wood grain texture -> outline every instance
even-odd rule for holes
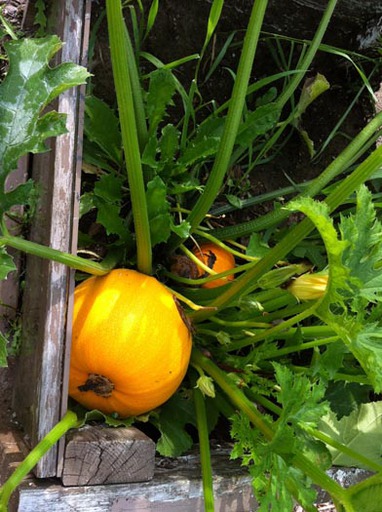
[[[127,484],[74,487],[64,487],[36,480],[25,483],[20,490],[19,512],[88,512],[204,512],[200,464],[199,458],[196,454],[172,459],[158,459],[153,480],[149,482],[144,482]],[[212,462],[214,470],[214,488],[216,499],[215,512],[249,512],[256,510],[250,478],[239,464],[229,460],[227,450],[213,454]]]
[[[57,423],[66,405],[66,394],[62,391],[68,295],[73,281],[72,273],[63,265],[28,257],[26,267],[26,281],[23,305],[23,344],[18,366],[14,399],[14,409],[34,445]],[[77,186],[78,163],[81,158],[81,146],[78,142],[82,137],[79,114],[83,93],[79,88],[72,88],[60,96],[55,107],[58,111],[67,114],[67,133],[50,142],[50,152],[33,156],[33,178],[39,185],[40,196],[29,238],[34,241],[69,253],[76,244],[73,222],[73,212],[78,201]],[[58,34],[65,43],[58,61],[82,62],[83,38],[85,22],[85,2],[81,0],[53,0],[49,3],[49,31]],[[48,477],[57,475],[57,447],[55,447],[36,465],[36,476]]]
[[[139,430],[133,427],[110,428],[99,426],[87,426],[68,435],[63,465],[62,480],[64,486],[93,485],[126,483],[148,481],[152,479],[154,474],[155,443]]]

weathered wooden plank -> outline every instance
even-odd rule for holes
[[[148,481],[152,479],[154,474],[155,448],[155,443],[139,430],[133,427],[125,428],[110,428],[99,426],[86,426],[79,430],[73,431],[68,434],[63,466],[62,481],[64,486],[94,485],[127,483]]]
[[[55,512],[102,512],[106,511],[117,512],[204,512],[200,464],[198,455],[188,455],[173,459],[157,459],[154,479],[150,482],[136,483],[125,485],[109,485],[74,487],[64,487],[39,480],[29,480],[20,489],[19,507],[12,512],[47,512],[51,510]],[[229,449],[214,449],[212,457],[214,494],[215,498],[215,512],[256,512],[257,505],[252,493],[251,479],[244,469],[235,461],[229,460]],[[328,475],[345,488],[362,481],[373,474],[363,469],[337,467],[328,471]],[[326,492],[319,489],[317,499],[318,510],[333,510]],[[301,507],[296,506],[296,511],[302,511]]]
[[[33,445],[47,433],[59,419],[66,404],[67,395],[62,389],[65,348],[67,301],[73,276],[65,266],[28,257],[26,268],[26,283],[23,305],[23,345],[18,364],[14,401],[14,408]],[[67,114],[68,133],[50,142],[51,152],[33,157],[33,178],[39,183],[40,197],[29,239],[69,253],[76,245],[76,228],[73,224],[73,215],[78,199],[78,185],[77,178],[81,156],[81,146],[77,142],[82,139],[82,125],[79,118],[82,91],[77,87],[61,95],[57,103],[57,110]],[[90,0],[52,0],[49,4],[50,31],[59,35],[65,44],[61,53],[61,60],[82,63],[84,33],[88,36],[88,29],[83,29],[89,24]],[[40,477],[56,476],[57,472],[57,446],[41,460],[36,469],[36,475]]]
[[[204,512],[199,458],[196,454],[175,459],[158,459],[154,479],[149,482],[133,483],[126,485],[109,485],[74,487],[64,487],[56,485],[50,485],[40,480],[31,481],[25,484],[20,490],[19,512],[30,512],[54,510],[54,512],[102,512],[106,511],[115,512]],[[255,508],[249,476],[243,474],[243,470],[238,463],[228,460],[226,451],[214,454],[213,458],[214,476],[214,487],[216,499],[216,512],[249,512]]]

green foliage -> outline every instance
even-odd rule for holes
[[[174,457],[181,455],[192,447],[193,443],[192,438],[185,428],[186,425],[195,425],[194,407],[192,401],[185,399],[178,395],[175,395],[162,407],[158,418],[152,419],[153,423],[160,432],[160,437],[157,443],[157,452],[163,456]]]
[[[226,249],[236,256],[237,277],[219,290],[200,289],[198,282],[163,268],[179,246],[185,251],[206,239],[219,244],[212,226],[224,220],[207,214],[212,204],[229,202],[234,210],[248,207],[245,184],[255,167],[277,157],[283,143],[277,141],[288,124],[298,128],[302,113],[329,86],[322,75],[305,85],[299,100],[286,118],[284,108],[304,76],[299,70],[309,68],[336,2],[330,0],[319,30],[297,67],[250,84],[250,76],[266,2],[254,2],[237,72],[230,70],[235,82],[231,98],[224,105],[202,95],[201,62],[217,28],[224,2],[212,1],[204,43],[192,83],[183,86],[177,77],[180,65],[194,61],[193,55],[165,64],[141,50],[141,45],[154,26],[160,2],[152,1],[145,28],[131,6],[134,48],[123,22],[121,2],[107,0],[113,66],[118,109],[88,93],[85,106],[84,182],[80,205],[83,224],[99,225],[98,236],[83,232],[84,245],[102,244],[117,265],[131,266],[167,279],[177,296],[183,295],[186,311],[195,326],[194,342],[206,349],[208,363],[193,364],[201,376],[197,382],[207,396],[200,397],[207,413],[198,432],[211,432],[221,414],[231,419],[232,458],[240,458],[250,472],[260,511],[291,512],[296,499],[308,512],[315,510],[313,483],[327,489],[345,511],[372,510],[369,492],[381,492],[379,479],[345,492],[324,474],[332,462],[348,463],[351,446],[369,456],[371,441],[379,443],[379,403],[368,403],[371,391],[382,391],[381,308],[381,252],[382,228],[372,196],[364,186],[357,190],[356,207],[334,219],[330,210],[344,203],[355,188],[380,166],[378,149],[363,175],[357,168],[330,193],[322,189],[368,147],[381,122],[377,119],[340,159],[304,190],[305,196],[329,193],[326,204],[302,196],[283,208],[284,200],[275,195],[274,211],[255,225],[232,227]],[[4,190],[5,179],[15,169],[21,154],[45,151],[45,138],[65,133],[64,116],[55,112],[43,113],[52,100],[69,87],[83,83],[89,75],[83,68],[69,64],[49,68],[49,61],[62,45],[56,37],[8,43],[10,70],[0,89],[0,207],[2,215],[16,204],[26,204],[33,187],[32,181],[6,194]],[[194,379],[187,375],[182,390],[161,407],[143,417],[121,421],[93,410],[83,415],[81,422],[100,421],[116,426],[149,421],[159,432],[158,453],[173,458],[192,448],[195,427]],[[326,294],[316,302],[301,304],[288,290],[289,280],[312,268],[295,260],[308,257],[313,264],[330,268]],[[294,210],[309,217],[291,230],[280,223]],[[0,279],[14,269],[12,260],[1,245]],[[210,76],[234,39],[231,35],[206,76]],[[0,336],[0,365],[6,363],[6,340]],[[39,1],[37,23],[44,30],[44,3]],[[231,241],[243,235],[250,237],[246,247]],[[324,444],[323,434],[330,434],[335,447]],[[284,78],[284,88],[280,93],[273,83]],[[10,240],[3,224],[3,246]],[[238,179],[230,177],[234,167],[240,170]],[[147,19],[139,2],[141,20]],[[223,394],[236,406],[234,411]],[[379,463],[379,452],[371,461]],[[260,413],[256,401],[266,410]],[[67,262],[62,254],[57,261]]]
[[[329,435],[332,439],[341,443],[357,452],[361,453],[370,460],[380,464],[382,457],[382,401],[362,404],[348,415],[338,420],[334,412],[330,412],[322,417],[319,426],[319,430]],[[333,464],[340,466],[360,467],[364,467],[362,463],[353,459],[335,448],[329,446],[328,448],[332,455]]]
[[[343,236],[340,240],[324,205],[306,198],[292,204],[292,208],[300,209],[314,222],[321,235],[327,249],[329,265],[329,281],[327,293],[316,309],[315,314],[335,331],[361,364],[377,392],[382,389],[382,351],[380,341],[381,336],[378,321],[374,320],[372,300],[374,303],[380,301],[378,284],[379,278],[378,265],[382,258],[381,245],[381,224],[376,221],[370,192],[362,186],[357,195],[357,207],[355,213],[341,219],[340,230]]]
[[[36,32],[35,37],[42,37],[46,35],[47,22],[47,18],[45,13],[46,9],[46,5],[44,0],[36,0],[34,5],[35,11],[34,24],[38,27]]]

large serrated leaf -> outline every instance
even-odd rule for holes
[[[52,111],[42,115],[43,109],[60,94],[69,88],[84,83],[89,75],[85,68],[71,63],[65,63],[53,68],[49,66],[49,62],[63,45],[57,36],[49,36],[41,39],[23,39],[6,43],[5,47],[9,58],[9,72],[0,87],[0,210],[5,210],[4,185],[7,175],[16,168],[18,160],[21,156],[29,152],[36,153],[46,150],[45,141],[47,137],[56,136],[65,132],[65,115]]]
[[[382,402],[372,402],[374,403],[361,404],[358,409],[338,420],[335,413],[331,412],[323,417],[319,425],[319,430],[330,436],[333,440],[343,444],[378,464],[382,464]],[[332,461],[334,465],[355,467],[365,467],[358,461],[332,447],[328,446],[329,450],[332,454]]]

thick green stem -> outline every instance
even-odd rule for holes
[[[273,248],[252,268],[239,277],[217,298],[210,305],[220,309],[228,305],[244,294],[249,293],[258,287],[257,282],[260,276],[272,268],[276,263],[284,258],[294,247],[314,230],[314,225],[310,220],[306,218],[296,226]],[[356,170],[340,183],[332,193],[325,200],[331,212],[341,205],[346,198],[380,168],[382,156],[382,146],[380,146],[363,162],[358,166]],[[214,313],[202,310],[193,316],[193,321],[200,321]],[[382,115],[379,113],[379,122],[382,122]]]
[[[200,456],[203,484],[204,506],[205,512],[214,512],[214,503],[213,480],[210,449],[207,418],[205,400],[205,399],[201,391],[197,388],[193,390],[193,392],[196,416],[196,422],[197,426],[200,450]]]
[[[122,138],[125,156],[135,230],[137,249],[137,266],[139,271],[148,274],[152,273],[152,260],[150,231],[146,201],[145,188],[142,169],[135,109],[128,62],[129,54],[126,35],[126,29],[122,12],[121,0],[106,0],[106,7],[111,58],[121,126]]]
[[[20,484],[25,477],[48,451],[60,438],[64,436],[67,431],[73,428],[78,428],[82,422],[78,420],[77,416],[73,411],[68,411],[59,423],[43,438],[20,464],[0,489],[0,512],[7,512],[8,508],[8,503],[11,495]]]
[[[192,232],[196,229],[202,221],[213,203],[219,191],[228,168],[238,129],[241,119],[249,80],[257,47],[260,32],[268,0],[256,0],[253,6],[244,42],[232,95],[223,133],[218,152],[205,189],[193,209],[187,220],[191,225]]]
[[[191,360],[192,364],[201,368],[215,380],[215,381],[227,395],[232,403],[246,415],[254,426],[259,429],[267,441],[272,441],[274,434],[272,427],[264,420],[263,415],[259,412],[255,406],[234,383],[228,378],[224,372],[217,367],[214,363],[195,348],[192,353]],[[335,499],[342,503],[348,503],[345,490],[303,455],[299,453],[294,456],[293,461],[293,465],[311,478],[314,483],[329,493]]]
[[[143,100],[139,74],[129,33],[126,26],[125,27],[126,46],[128,54],[128,61],[131,84],[132,93],[134,104],[137,133],[140,151],[142,153],[147,142],[148,138],[148,133],[146,121],[144,104]]]
[[[0,237],[0,246],[5,245],[29,254],[61,263],[71,268],[94,275],[101,276],[107,274],[111,269],[102,265],[102,264],[85,259],[78,256],[67,253],[20,238],[9,235]]]

